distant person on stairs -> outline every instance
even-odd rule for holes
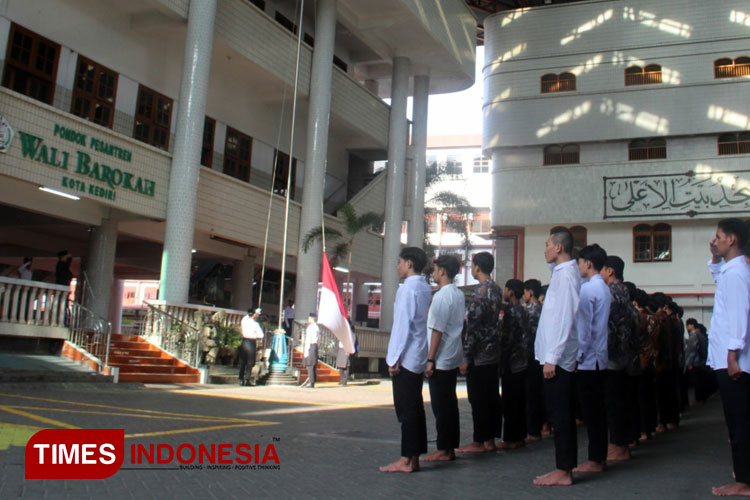
[[[255,385],[255,380],[252,375],[252,370],[256,360],[257,342],[259,339],[263,339],[264,335],[263,329],[257,321],[263,311],[259,308],[255,309],[250,308],[241,322],[242,337],[243,337],[239,350],[239,378],[241,386],[248,385]]]

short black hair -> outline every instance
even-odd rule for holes
[[[739,249],[744,252],[746,246],[748,242],[748,228],[744,221],[737,218],[726,218],[728,219],[723,219],[718,222],[718,228],[722,230],[727,235],[735,235]]]
[[[524,284],[521,280],[515,279],[510,279],[505,283],[505,287],[511,290],[517,299],[520,299],[523,295],[524,288]]]
[[[445,254],[440,256],[434,261],[434,265],[444,270],[449,278],[452,279],[455,277],[459,270],[460,266],[459,259],[454,255]]]
[[[629,293],[631,302],[633,299],[634,301],[634,293],[637,288],[635,284],[634,283],[629,281],[626,281],[622,283],[625,286]]]
[[[698,324],[697,327],[705,336],[707,333],[707,329],[705,325],[703,324]]]
[[[655,312],[665,306],[669,306],[668,305],[669,298],[662,292],[655,292],[649,296],[650,299],[649,304],[650,308]]]
[[[542,286],[540,281],[536,279],[530,279],[524,282],[524,290],[530,290],[535,298],[538,298],[541,292]]]
[[[417,247],[404,247],[400,252],[399,257],[406,261],[411,261],[413,269],[415,273],[421,273],[425,266],[427,261],[426,254],[421,248]]]
[[[596,243],[582,248],[576,259],[586,260],[590,261],[597,272],[600,271],[606,262],[607,256],[606,251]]]
[[[686,325],[691,325],[695,327],[697,327],[698,323],[696,319],[691,317],[686,320]]]
[[[490,274],[494,268],[494,259],[492,255],[488,252],[479,252],[479,253],[472,255],[472,264],[477,266],[485,274]]]
[[[24,265],[26,263],[32,262],[32,258],[27,256],[28,257],[24,257],[23,261]]]
[[[608,255],[605,262],[604,266],[613,269],[616,279],[622,281],[625,263],[619,256],[613,255]]]
[[[633,302],[634,300],[639,307],[644,309],[650,306],[650,299],[648,294],[642,289],[636,288],[631,295]]]
[[[553,238],[553,243],[557,244],[561,244],[563,248],[563,252],[567,254],[571,254],[573,250],[573,245],[574,241],[572,233],[568,229],[562,228],[558,228],[550,233]]]
[[[543,296],[547,296],[546,295],[549,285],[543,285],[541,288],[540,292],[539,297]]]

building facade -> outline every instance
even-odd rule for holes
[[[578,245],[597,243],[626,262],[625,278],[649,292],[665,291],[701,322],[709,319],[714,286],[705,264],[717,220],[729,216],[747,217],[750,212],[750,84],[750,31],[750,7],[742,0],[707,2],[696,0],[605,0],[523,9],[491,16],[485,21],[486,49],[483,79],[485,88],[483,149],[492,157],[493,187],[492,225],[495,231],[516,231],[523,241],[523,277],[549,281],[549,271],[543,257],[544,242],[551,229],[559,225],[572,229]]]
[[[354,243],[352,269],[355,283],[397,274],[392,250],[384,249],[384,239],[397,241],[403,213],[403,187],[407,172],[406,96],[412,94],[425,104],[429,94],[460,90],[473,84],[475,19],[461,0],[441,1],[442,9],[424,9],[412,0],[389,0],[375,4],[360,0],[323,0],[308,6],[300,19],[293,1],[233,0],[38,1],[8,0],[0,3],[0,113],[2,117],[0,164],[0,208],[4,221],[0,258],[6,272],[27,256],[35,257],[36,279],[51,281],[57,252],[65,248],[75,256],[74,270],[89,282],[93,308],[106,318],[113,293],[121,303],[122,279],[160,279],[160,298],[173,302],[205,302],[243,310],[255,302],[262,263],[273,286],[262,302],[276,305],[281,283],[286,283],[284,296],[296,296],[299,316],[314,309],[320,262],[320,247],[306,254],[300,250],[300,236],[321,225],[341,226],[334,213],[340,202],[349,201],[357,210],[385,212],[390,205],[391,232],[361,234]],[[388,159],[388,174],[372,178],[372,161]],[[415,118],[411,133],[427,126]],[[284,197],[288,190],[292,199],[286,216]],[[296,74],[298,46],[296,34],[303,31]],[[283,253],[289,258],[283,276],[281,262]],[[299,100],[294,110],[295,82]],[[381,98],[392,97],[391,107]]]

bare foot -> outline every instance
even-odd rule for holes
[[[419,459],[424,462],[439,461],[451,461],[456,460],[456,456],[454,450],[438,450]]]
[[[665,428],[669,431],[673,431],[678,429],[678,428],[677,424],[672,423],[668,423]]]
[[[544,424],[541,431],[542,437],[552,436],[552,429],[550,424]]]
[[[741,496],[750,497],[750,484],[746,483],[737,482],[735,483],[731,483],[723,486],[717,487],[712,488],[713,495],[718,496]]]
[[[572,472],[558,469],[541,476],[538,476],[533,482],[533,484],[541,486],[570,486],[573,482],[573,477]]]
[[[534,442],[543,440],[541,435],[534,435],[530,434],[526,437],[526,441],[529,442]]]
[[[576,418],[575,420],[576,426],[582,426],[584,425],[584,421],[582,419]]]
[[[497,449],[504,450],[514,450],[525,446],[525,441],[521,441],[513,442],[502,441],[497,447]]]
[[[658,424],[655,430],[656,433],[665,433],[666,431],[667,430],[665,425],[663,424]]]
[[[485,451],[489,452],[493,452],[497,450],[498,447],[497,447],[494,439],[486,441],[483,444]]]
[[[650,433],[642,433],[640,437],[639,436],[639,441],[642,442],[648,441],[652,439],[652,437]]]
[[[494,449],[492,450],[487,449],[483,443],[475,442],[471,443],[463,446],[455,450],[456,452],[461,453],[484,453],[490,451],[494,451]]]
[[[589,461],[584,463],[573,469],[573,472],[588,473],[597,473],[605,471],[605,464],[603,463]]]
[[[620,446],[610,445],[607,456],[607,461],[626,461],[631,459],[631,455],[629,447],[624,446],[622,447]]]
[[[410,473],[414,472],[419,471],[419,462],[418,457],[402,457],[397,461],[385,466],[378,468],[382,472],[399,472]]]

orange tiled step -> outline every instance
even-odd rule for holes
[[[120,382],[160,383],[200,383],[200,374],[174,374],[152,373],[121,373],[119,377]]]
[[[139,336],[131,335],[113,334],[110,352],[110,365],[120,368],[119,381],[124,382],[161,383],[200,383],[200,372],[196,369],[188,366],[152,345]]]

